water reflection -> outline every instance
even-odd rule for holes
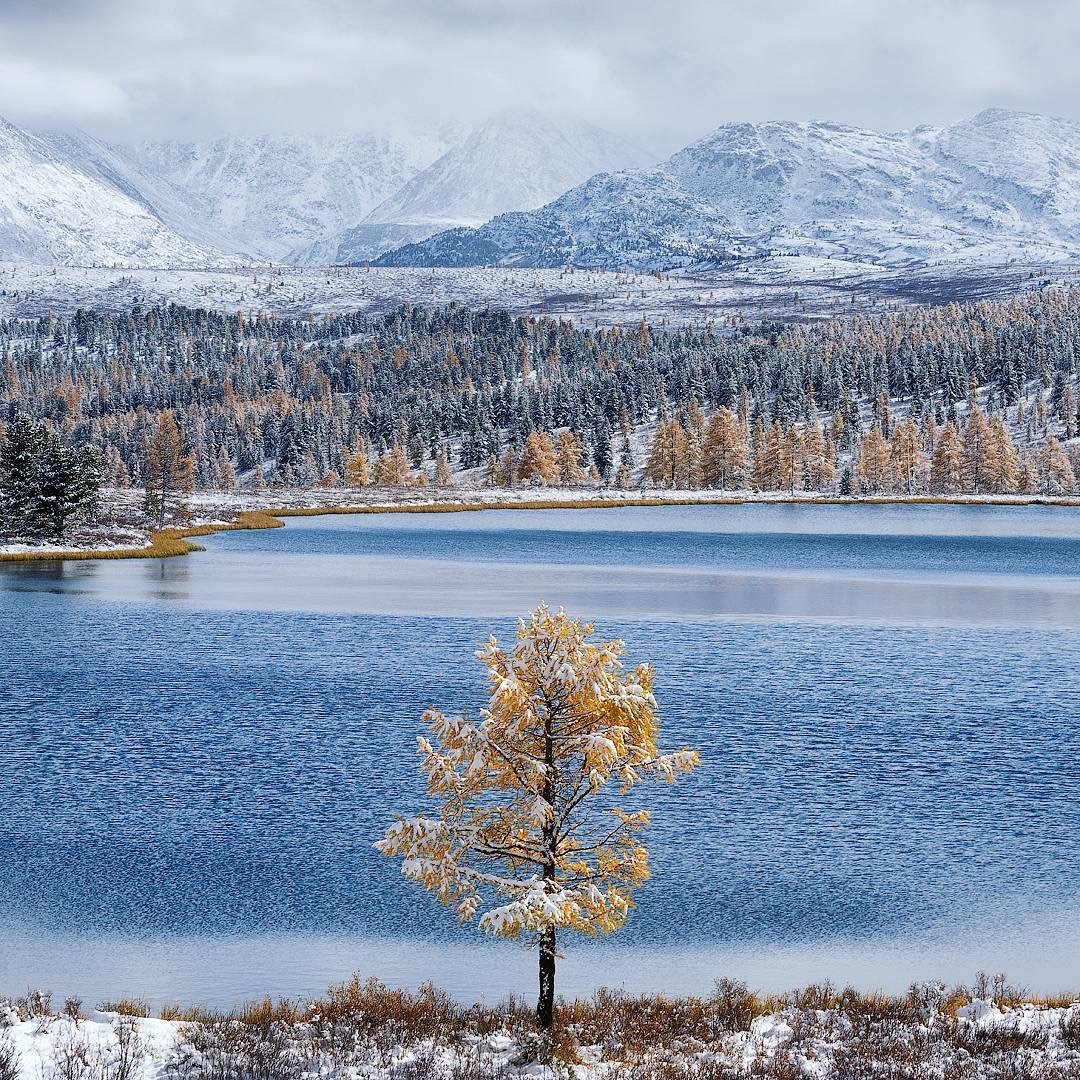
[[[676,619],[769,618],[899,624],[1080,627],[1080,578],[1024,578],[982,575],[917,580],[806,573],[717,572],[650,567],[492,564],[366,556],[335,557],[207,552],[186,558],[135,563],[53,564],[32,574],[0,575],[7,589],[56,591],[129,601],[183,603],[206,609],[269,611],[353,612],[369,614],[495,618],[519,614],[542,600],[596,617]]]
[[[192,1002],[226,1009],[262,993],[288,998],[313,997],[355,973],[412,988],[433,979],[463,1002],[496,1001],[528,991],[535,980],[535,955],[517,943],[475,940],[440,943],[437,951],[417,947],[416,940],[347,934],[283,933],[217,937],[50,936],[0,922],[0,969],[13,987],[48,986],[58,998],[77,994],[90,1003],[125,995],[146,997],[155,1007],[165,1002]],[[559,971],[559,990],[567,996],[587,996],[600,987],[620,988],[632,993],[708,994],[719,977],[736,978],[766,993],[826,982],[902,994],[911,984],[932,979],[972,981],[978,971],[1007,972],[1013,981],[1047,993],[1075,991],[1080,942],[1080,911],[1050,912],[1022,906],[1007,913],[999,902],[965,920],[931,928],[923,938],[901,937],[807,942],[663,946],[663,963],[657,963],[657,950],[573,942],[565,948]],[[1056,939],[1061,946],[1048,955],[1033,955],[1026,942]],[[1013,932],[1020,918],[1026,929],[1022,938]]]
[[[188,556],[163,559],[143,560],[139,562],[143,570],[141,577],[142,589],[137,589],[136,595],[147,600],[189,602],[192,598],[189,586],[196,569],[191,566]],[[123,570],[119,576],[125,576]]]

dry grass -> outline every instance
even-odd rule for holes
[[[148,1018],[151,1014],[150,1005],[145,999],[136,997],[132,998],[124,997],[114,1001],[105,1001],[98,1005],[99,1011],[115,1013],[121,1016],[141,1018]]]
[[[604,1080],[792,1080],[804,1076],[807,1061],[822,1080],[922,1080],[931,1076],[943,1080],[1080,1080],[1080,1008],[1040,1025],[983,1027],[957,1016],[961,1006],[988,995],[1005,1008],[1023,1001],[1063,1008],[1076,999],[1070,996],[1034,999],[1001,977],[980,976],[972,987],[915,986],[906,994],[869,993],[822,983],[778,996],[757,995],[740,982],[721,980],[707,996],[635,995],[604,989],[587,998],[558,1002],[554,1030],[542,1035],[537,1029],[531,1002],[513,998],[500,1004],[463,1006],[430,984],[411,992],[355,977],[309,1002],[266,998],[226,1012],[166,1005],[161,1018],[182,1022],[181,1035],[162,1072],[170,1080],[292,1080],[301,1075],[328,1077],[382,1076],[390,1080],[511,1080],[526,1061],[550,1060],[556,1077],[566,1077],[574,1064],[604,1062]],[[753,1032],[756,1018],[772,1015],[783,1033],[767,1048]],[[14,1004],[22,1016],[39,1015],[52,1006],[47,994],[29,994]],[[101,1006],[128,1018],[147,1015],[146,1002],[127,999]],[[510,1037],[511,1052],[496,1052],[493,1036]],[[1059,1049],[1056,1063],[1045,1056],[1051,1042]]]
[[[190,541],[191,537],[209,536],[223,531],[278,528],[283,526],[283,522],[263,511],[244,511],[231,522],[154,530],[149,533],[150,546],[141,548],[115,548],[96,550],[89,549],[66,551],[33,551],[21,553],[0,553],[0,561],[54,561],[144,559],[167,558],[185,555],[204,548]]]

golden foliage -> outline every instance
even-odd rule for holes
[[[613,781],[622,797],[646,777],[671,781],[699,765],[698,752],[687,749],[665,755],[658,750],[659,723],[651,668],[646,664],[624,671],[622,641],[593,641],[593,626],[541,606],[519,624],[514,647],[507,652],[492,636],[477,656],[488,669],[489,701],[478,724],[431,709],[423,717],[431,735],[417,740],[430,795],[438,805],[438,814],[397,820],[376,847],[386,855],[401,858],[403,874],[454,907],[462,921],[473,919],[487,902],[480,926],[505,938],[563,928],[594,934],[621,928],[632,906],[632,890],[648,878],[647,850],[638,836],[650,821],[646,810],[599,805],[602,791]]]

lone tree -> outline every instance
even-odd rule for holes
[[[659,729],[652,670],[646,663],[627,673],[621,663],[623,641],[592,641],[593,627],[542,606],[519,624],[514,649],[505,652],[493,636],[477,656],[489,670],[489,704],[478,724],[430,709],[423,716],[433,738],[417,739],[430,795],[441,804],[438,815],[398,819],[375,846],[385,855],[402,857],[402,873],[456,908],[463,923],[480,914],[480,927],[508,939],[528,935],[539,948],[538,1023],[547,1030],[553,1019],[558,930],[575,930],[591,935],[618,930],[629,916],[632,890],[648,878],[647,851],[639,837],[649,822],[649,812],[603,805],[602,792],[614,780],[621,796],[647,777],[671,781],[699,765],[698,752],[688,749],[662,755],[657,748]]]

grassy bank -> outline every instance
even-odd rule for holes
[[[87,560],[152,559],[176,557],[204,549],[190,538],[211,535],[221,531],[276,528],[284,526],[276,517],[261,511],[245,511],[229,522],[202,524],[185,528],[179,527],[149,531],[149,544],[141,547],[84,548],[67,550],[51,549],[13,553],[0,553],[0,561],[52,561]]]
[[[601,990],[588,999],[559,1002],[553,1032],[541,1037],[528,1001],[464,1006],[429,985],[413,993],[355,978],[311,1002],[264,1000],[226,1013],[169,1005],[155,1018],[144,1001],[107,1002],[88,1014],[77,1000],[56,1009],[48,996],[34,993],[0,1007],[0,1074],[11,1080],[116,1080],[145,1080],[163,1075],[179,1080],[284,1080],[311,1077],[405,1080],[505,1080],[526,1074],[585,1080],[730,1080],[748,1078],[850,1080],[880,1076],[894,1080],[1011,1078],[1015,1080],[1075,1080],[1080,1077],[1080,999],[1073,995],[1037,999],[997,977],[972,987],[916,986],[901,996],[813,986],[781,995],[759,995],[731,980],[721,980],[707,997],[672,997]],[[4,1045],[17,1071],[3,1072]],[[530,1062],[547,1061],[543,1071]]]

